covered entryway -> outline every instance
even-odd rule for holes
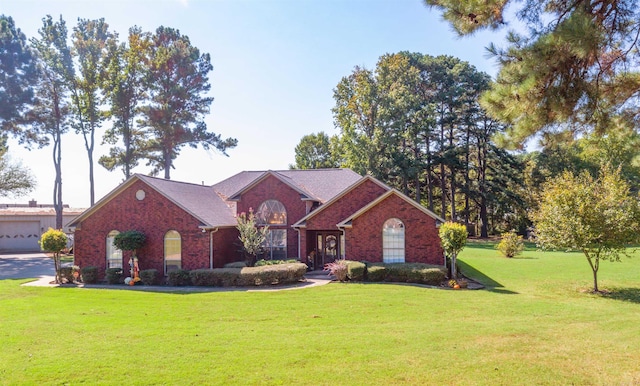
[[[33,251],[40,251],[40,247],[38,243],[40,236],[40,221],[13,221],[11,222],[0,222],[0,252],[18,251],[20,252]]]
[[[309,241],[313,243],[312,252],[308,255],[313,256],[313,270],[322,270],[326,264],[334,261],[342,256],[343,245],[341,232],[331,231],[319,231],[313,233],[315,237],[311,237]]]

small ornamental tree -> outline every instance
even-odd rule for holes
[[[247,266],[254,266],[258,254],[262,251],[268,230],[268,226],[260,227],[256,226],[255,216],[252,209],[250,207],[248,216],[244,211],[237,218],[237,228],[239,232],[239,239],[242,245],[242,251],[246,260]]]
[[[628,245],[640,242],[640,205],[637,197],[632,197],[627,183],[621,178],[619,169],[615,171],[608,167],[602,167],[598,179],[585,172],[575,176],[570,172],[566,172],[547,183],[543,190],[538,210],[532,215],[538,244],[542,249],[580,251],[585,255],[593,273],[593,292],[599,292],[597,277],[600,260],[619,261],[621,256],[628,256],[626,249]]]
[[[136,250],[142,247],[146,239],[145,235],[142,232],[134,230],[130,230],[125,232],[120,233],[114,237],[113,243],[115,247],[123,251],[132,251],[132,258],[137,258],[136,254]]]
[[[468,233],[465,225],[452,222],[446,222],[439,227],[439,234],[445,255],[451,259],[451,273],[452,279],[457,279],[456,262],[457,256],[462,250],[465,247]]]
[[[60,272],[61,265],[60,260],[60,252],[66,248],[68,239],[66,235],[63,231],[50,228],[41,237],[39,243],[42,249],[53,254],[54,265],[55,269],[55,282],[59,284],[62,282]]]

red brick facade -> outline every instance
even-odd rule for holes
[[[264,201],[273,199],[279,201],[284,205],[287,215],[287,224],[282,226],[278,225],[269,226],[272,229],[286,229],[287,233],[287,259],[298,259],[298,245],[297,232],[291,228],[291,225],[306,215],[306,203],[300,199],[300,193],[274,176],[269,175],[242,195],[237,205],[237,213],[248,213],[250,208],[256,211]]]
[[[407,198],[369,177],[364,177],[347,191],[339,194],[311,214],[306,213],[311,204],[303,187],[297,188],[279,177],[277,172],[268,172],[241,190],[234,206],[230,201],[223,202],[214,192],[200,186],[195,194],[184,196],[184,191],[194,192],[194,185],[182,186],[147,177],[133,177],[76,220],[75,241],[76,263],[82,267],[96,266],[102,276],[106,267],[106,243],[108,234],[112,231],[138,230],[146,235],[146,243],[137,253],[141,270],[152,268],[164,273],[164,235],[172,229],[181,235],[181,268],[189,270],[212,267],[219,268],[228,263],[240,260],[238,233],[233,215],[248,211],[252,208],[255,212],[265,200],[277,200],[285,206],[287,217],[286,225],[269,226],[273,229],[285,229],[287,233],[287,258],[300,258],[305,262],[308,254],[316,248],[316,240],[324,237],[339,239],[344,235],[345,257],[352,260],[383,261],[382,230],[384,222],[391,218],[398,218],[405,225],[405,261],[444,265],[444,260],[436,225],[436,216],[418,208]],[[221,217],[203,217],[193,209],[185,210],[184,202],[177,204],[185,197],[196,200],[201,210],[211,207],[207,200],[220,200],[215,213],[226,212],[224,221],[218,221],[224,226],[203,224]],[[367,210],[341,228],[337,225],[353,216],[365,206]],[[124,252],[123,267],[127,270],[130,253]],[[143,200],[136,199],[136,194],[140,189],[146,193]],[[372,206],[370,204],[384,195],[389,196]],[[305,222],[291,227],[306,216]]]
[[[137,230],[145,233],[146,239],[144,247],[137,251],[140,269],[157,269],[159,273],[164,273],[164,235],[172,229],[180,233],[182,244],[182,267],[186,269],[209,268],[209,234],[198,228],[201,224],[189,214],[141,181],[137,181],[107,202],[81,223],[80,227],[76,229],[74,234],[75,262],[82,267],[97,266],[101,275],[106,268],[106,242],[109,232],[113,230],[120,231]],[[129,252],[123,252],[123,268],[128,269]],[[142,200],[135,199],[137,190],[143,190],[146,197]]]
[[[318,214],[309,218],[306,222],[306,226],[307,230],[338,230],[337,224],[368,204],[376,198],[386,192],[386,189],[381,186],[370,179],[366,179],[359,185],[334,202],[329,206],[318,212]]]
[[[352,221],[352,228],[346,228],[345,234],[346,238],[346,259],[375,262],[381,262],[383,257],[382,248],[382,232],[384,222],[391,218],[396,218],[403,222],[405,229],[405,261],[444,265],[444,257],[436,225],[436,220],[422,211],[409,204],[397,195],[391,195]]]

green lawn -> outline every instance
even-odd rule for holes
[[[0,384],[304,384],[385,385],[408,384],[561,384],[639,384],[640,376],[640,256],[617,263],[602,263],[600,286],[613,292],[607,297],[589,294],[591,271],[583,255],[528,251],[516,259],[501,258],[491,244],[475,243],[467,247],[460,257],[462,271],[488,284],[488,290],[469,291],[439,290],[406,285],[333,283],[326,286],[277,292],[159,293],[119,290],[20,287],[22,281],[0,280]]]

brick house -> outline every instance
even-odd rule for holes
[[[142,269],[154,268],[165,273],[173,269],[219,268],[230,262],[243,260],[239,252],[236,214],[253,210],[259,223],[270,226],[262,259],[298,259],[317,269],[337,258],[376,262],[419,262],[444,265],[444,258],[436,227],[444,220],[403,194],[370,176],[363,177],[348,169],[319,169],[314,170],[258,171],[242,172],[212,186],[207,186],[173,181],[135,174],[68,224],[75,229],[75,263],[81,266],[97,266],[101,272],[110,267],[128,267],[129,255],[113,247],[113,238],[120,232],[134,229],[145,233],[145,246],[137,252]]]

